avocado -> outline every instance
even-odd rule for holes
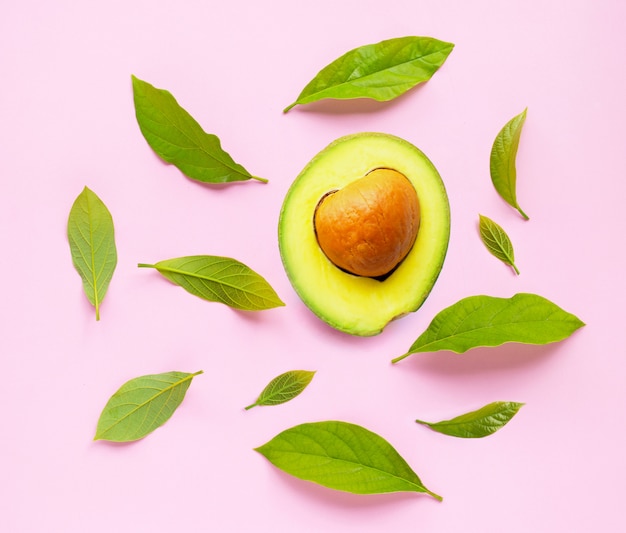
[[[417,310],[429,294],[441,270],[447,252],[450,230],[450,208],[444,184],[436,168],[419,149],[401,138],[383,133],[364,132],[342,137],[334,141],[311,160],[297,177],[286,194],[279,216],[278,238],[281,257],[287,275],[298,296],[313,313],[335,329],[357,336],[379,335],[390,321]]]

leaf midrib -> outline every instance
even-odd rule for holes
[[[472,426],[474,425],[484,427],[493,427],[502,425],[502,423],[481,423],[481,422],[494,417],[496,415],[489,415],[485,416],[481,416],[476,418],[469,419],[465,421],[451,421],[449,420],[432,423],[419,421],[423,423],[432,427],[448,427],[448,428],[464,426]],[[501,411],[495,414],[499,414],[503,411]]]
[[[170,267],[164,267],[157,264],[155,268],[160,271],[164,271],[172,273],[195,278],[220,284],[228,287],[232,289],[239,290],[243,292],[264,298],[257,293],[251,290],[245,289],[240,286],[230,283],[223,282],[219,279],[215,279],[210,277],[197,274]]]
[[[467,333],[472,333],[492,329],[498,327],[509,325],[521,325],[538,323],[547,322],[549,319],[545,319],[541,320],[536,320],[520,321],[512,322],[505,324],[499,324],[479,327],[468,330],[462,332],[458,332],[438,338],[426,344],[420,345],[418,349],[433,345],[441,341],[447,340],[455,337],[463,335]],[[560,320],[557,322],[569,322],[564,320]],[[520,341],[506,341],[509,342],[518,342],[525,343]],[[530,341],[526,343],[532,344]]]
[[[303,98],[297,100],[302,101],[311,98],[330,90],[343,87],[343,86],[350,85],[355,81],[362,81],[380,74],[416,61],[418,61],[446,50],[452,47],[444,47],[443,49],[420,56],[407,61],[401,62],[390,67],[384,68],[360,77],[345,80],[343,82],[328,86],[323,89],[307,95]]]
[[[326,458],[342,463],[353,466],[357,466],[375,472],[383,473],[394,479],[409,483],[411,485],[419,489],[419,492],[424,492],[432,494],[428,489],[419,482],[412,481],[393,473],[357,462],[335,457],[328,455],[321,455],[310,452],[290,451],[280,451],[284,454],[307,456],[319,458]]]
[[[502,253],[508,261],[512,264],[514,260],[513,254],[510,253],[512,246],[509,238],[503,234],[503,230],[498,229],[493,221],[488,222],[485,220],[484,230],[485,230],[484,240],[487,247],[493,251]],[[490,235],[486,235],[487,232]]]
[[[91,273],[93,281],[94,299],[94,304],[96,316],[96,320],[100,320],[99,311],[99,305],[100,303],[95,261],[95,254],[94,237],[93,222],[91,202],[89,195],[86,195],[87,211],[89,234],[89,244],[91,268]]]

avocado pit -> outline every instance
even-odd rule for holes
[[[409,179],[398,171],[388,168],[377,168],[342,188],[328,193],[321,198],[315,209],[313,223],[318,244],[328,259],[337,267],[356,276],[381,278],[393,271],[409,253],[416,239],[420,223],[420,205],[416,191]]]

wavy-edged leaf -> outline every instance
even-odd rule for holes
[[[388,442],[378,435],[358,425],[340,421],[325,421],[298,425],[282,432],[256,450],[268,459],[273,465],[287,473],[300,479],[313,482],[332,489],[359,494],[369,494],[399,492],[404,491],[426,493],[441,501],[441,497],[428,490],[408,464]]]
[[[305,104],[328,98],[339,99],[369,98],[379,101],[388,101],[404,93],[418,84],[429,80],[445,61],[453,49],[454,44],[423,36],[408,36],[388,40],[355,48],[332,62],[321,70],[305,87],[296,100],[283,111],[287,112],[297,104]]]
[[[315,371],[297,370],[292,370],[279,375],[271,380],[261,393],[255,402],[244,409],[248,410],[256,406],[268,406],[281,404],[290,401],[301,393],[309,384],[314,377]]]
[[[524,219],[528,220],[529,218],[519,205],[517,200],[516,183],[517,174],[516,171],[516,158],[522,130],[527,114],[527,108],[521,113],[514,117],[503,127],[494,140],[490,157],[490,171],[492,182],[496,190],[499,194],[508,204],[517,209]]]
[[[100,415],[94,440],[105,440],[117,442],[127,442],[141,439],[165,423],[179,406],[183,400],[193,378],[203,372],[187,373],[173,371],[159,374],[143,376],[129,380],[118,389],[108,401]]]
[[[406,353],[392,360],[395,363],[415,353],[445,350],[461,353],[473,348],[484,346],[496,346],[511,342],[541,345],[560,341],[568,337],[575,331],[585,325],[581,320],[545,298],[535,294],[519,293],[510,298],[502,298],[482,295],[465,298],[438,313],[424,332],[419,336]]]
[[[245,310],[264,310],[284,305],[274,290],[264,278],[244,264],[234,259],[226,257],[206,255],[197,255],[170,259],[161,261],[153,265],[140,263],[138,267],[155,268],[167,279],[194,295],[209,301],[222,303],[236,309]]]
[[[497,401],[486,405],[477,410],[466,413],[448,420],[433,423],[420,420],[416,420],[417,423],[424,425],[437,432],[447,435],[462,438],[480,438],[488,436],[494,433],[506,425],[515,415],[523,405],[524,403]]]
[[[144,137],[153,150],[165,161],[176,166],[184,175],[192,179],[206,183],[223,183],[253,179],[263,182],[268,180],[251,175],[242,165],[235,162],[231,156],[222,149],[220,141],[216,135],[205,132],[200,125],[185,109],[180,106],[172,94],[166,90],[156,88],[149,83],[132,76],[134,103],[137,122]]]
[[[491,219],[485,216],[479,214],[479,229],[481,240],[491,254],[506,264],[512,267],[516,274],[520,273],[515,263],[514,250],[512,243],[507,234],[501,226]]]
[[[82,279],[84,291],[89,301],[95,308],[96,321],[100,319],[100,305],[105,296],[117,264],[117,254],[114,235],[114,226],[111,214],[106,206],[98,196],[86,186],[78,196],[71,207],[68,221],[67,232],[73,264]]]

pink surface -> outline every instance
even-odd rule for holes
[[[260,531],[603,532],[623,531],[626,354],[623,343],[625,150],[624,62],[626,5],[619,1],[466,2],[462,1],[222,2],[193,1],[25,2],[5,2],[0,17],[1,270],[5,285],[0,313],[3,362],[0,521],[2,532]],[[435,289],[420,311],[392,324],[378,338],[353,338],[328,329],[305,308],[289,285],[278,254],[276,228],[282,198],[293,179],[312,156],[340,135],[367,130],[395,133],[419,146],[437,166],[449,191],[453,224],[448,257]],[[252,449],[293,424],[335,418],[362,425],[388,439],[443,502],[413,494],[362,497],[333,491],[291,478],[275,469]],[[473,293],[506,296],[523,291],[540,293],[581,318],[588,325],[563,343],[546,347],[517,346],[417,356],[392,367],[389,359],[404,352],[440,309]],[[403,35],[428,35],[457,44],[447,62],[431,81],[391,103],[331,102],[280,112],[321,67],[353,47]],[[271,181],[212,188],[190,181],[155,156],[139,132],[134,115],[130,74],[168,90],[244,167]],[[197,299],[136,264],[191,254],[227,255],[241,260],[266,277],[288,305],[253,315]],[[141,441],[125,446],[92,441],[99,413],[110,395],[126,380],[148,373],[201,370],[181,407],[167,424]],[[71,263],[65,228],[71,204],[86,184],[108,205],[115,221],[119,263],[97,323]],[[496,195],[489,178],[489,150],[499,127],[527,106],[529,111],[518,155],[518,199],[531,220],[526,223]],[[507,427],[486,439],[464,440],[439,435],[414,423],[414,419],[446,419],[498,399],[527,403]],[[283,406],[243,410],[273,376],[295,368],[318,371],[308,390]],[[486,252],[477,235],[478,212],[504,225],[515,245],[519,277]]]

